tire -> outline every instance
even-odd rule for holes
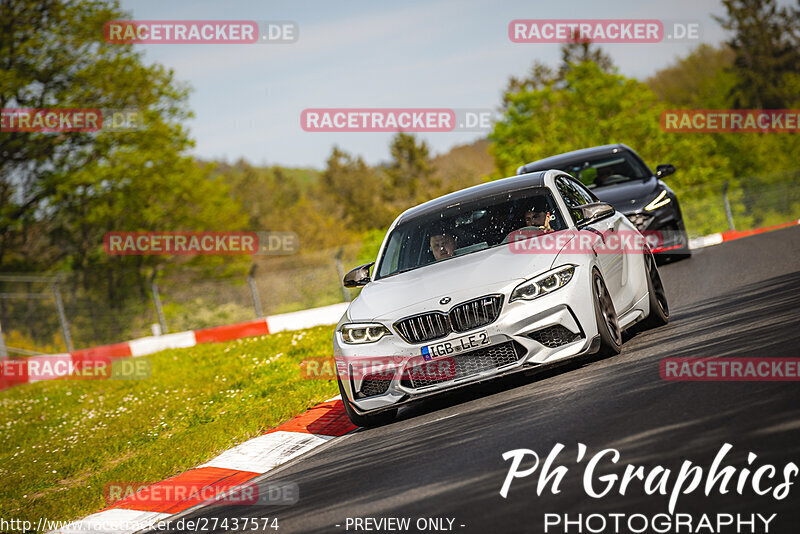
[[[612,301],[602,277],[599,272],[595,269],[592,275],[592,290],[597,327],[601,342],[598,354],[603,357],[616,355],[620,353],[622,343],[621,332],[617,320],[616,312]]]
[[[681,223],[680,233],[681,231],[681,242],[683,243],[682,247],[674,251],[670,255],[670,261],[677,261],[690,258],[692,254],[689,245],[689,240],[688,236]]]
[[[357,414],[350,402],[342,385],[341,381],[337,376],[337,380],[344,407],[349,419],[355,425],[361,427],[371,427],[380,426],[392,422],[396,416],[397,412],[396,408],[388,410],[372,415],[367,414],[363,415]]]
[[[657,268],[655,260],[650,252],[645,254],[645,262],[649,300],[650,311],[648,317],[640,323],[643,329],[654,328],[665,325],[669,322],[669,307],[666,293]]]
[[[656,259],[658,264],[662,264],[668,262],[673,262],[691,258],[692,252],[689,246],[689,240],[688,235],[685,230],[682,223],[680,223],[676,231],[680,233],[680,240],[682,245],[679,249],[656,253],[658,254]]]

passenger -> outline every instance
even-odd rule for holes
[[[553,231],[550,225],[551,215],[547,207],[546,203],[542,202],[541,203],[537,203],[529,210],[525,214],[525,222],[527,227],[531,227],[548,232]]]

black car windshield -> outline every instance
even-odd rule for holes
[[[586,158],[559,165],[558,169],[571,175],[579,180],[590,189],[600,188],[632,180],[649,178],[649,174],[640,162],[635,159],[631,154],[625,151],[593,158]]]
[[[547,188],[528,188],[452,205],[433,213],[428,212],[401,222],[391,231],[376,270],[376,279],[422,267],[433,263],[507,244],[509,234],[520,229],[548,232],[566,229],[566,224],[556,205],[552,195]]]

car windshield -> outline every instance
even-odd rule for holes
[[[627,152],[622,151],[617,153],[594,158],[577,160],[561,165],[558,169],[571,175],[579,180],[590,189],[600,188],[632,180],[649,178],[649,174],[640,162]]]
[[[534,230],[545,232],[565,229],[566,225],[549,190],[545,188],[528,188],[449,206],[435,213],[426,213],[403,221],[394,228],[389,236],[376,270],[376,279],[422,267],[433,263],[507,244],[509,234],[519,229]]]

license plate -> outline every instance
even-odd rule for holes
[[[486,331],[483,331],[434,344],[422,347],[421,353],[426,361],[436,357],[458,354],[472,349],[490,344],[490,340]]]

